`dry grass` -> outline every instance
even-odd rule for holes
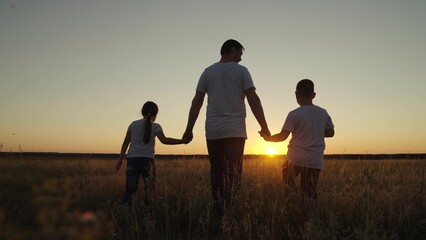
[[[211,213],[211,198],[208,161],[195,159],[162,161],[157,161],[157,199],[150,208],[143,205],[143,183],[138,193],[137,204],[129,208],[118,206],[117,201],[124,189],[125,176],[123,171],[115,173],[113,159],[65,159],[2,157],[0,161],[0,239],[227,239],[426,239],[426,210],[424,204],[426,200],[425,179],[426,160],[397,160],[363,161],[327,160],[325,169],[321,172],[319,186],[319,199],[315,202],[303,201],[297,194],[285,195],[281,179],[281,166],[283,159],[266,157],[244,161],[242,191],[236,207],[232,209],[222,218]]]

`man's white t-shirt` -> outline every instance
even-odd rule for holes
[[[247,138],[245,121],[246,113],[244,98],[245,100],[245,91],[254,86],[251,76],[247,68],[234,62],[216,63],[206,68],[200,77],[196,90],[203,93],[207,93],[208,99],[205,128],[207,139],[218,139],[239,137],[243,138]]]
[[[141,119],[132,122],[128,127],[128,131],[130,131],[131,135],[130,147],[128,151],[127,157],[143,157],[154,158],[155,146],[155,138],[158,132],[162,131],[162,127],[156,123],[152,123],[152,128],[149,142],[147,144],[143,142],[143,138],[145,125],[145,119]]]
[[[322,169],[324,165],[323,155],[325,147],[325,143],[324,139],[325,135],[325,129],[333,129],[334,127],[331,118],[325,109],[314,105],[307,106],[302,106],[290,112],[287,117],[283,126],[283,130],[289,131],[293,134],[288,146],[287,159],[296,166],[306,167],[309,168]]]

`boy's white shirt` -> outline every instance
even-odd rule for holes
[[[318,169],[324,168],[324,157],[325,143],[324,139],[325,135],[325,129],[333,129],[334,127],[332,120],[326,110],[318,106],[312,105],[305,106],[301,106],[289,113],[285,121],[282,129],[292,133],[292,137],[288,145],[287,160],[297,166]]]
[[[146,145],[143,141],[143,135],[145,124],[145,119],[141,119],[132,122],[129,126],[128,130],[131,134],[131,138],[130,145],[128,152],[127,157],[143,157],[154,158],[155,148],[155,138],[158,132],[162,131],[162,127],[157,123],[152,123],[152,128],[150,138],[150,140]]]

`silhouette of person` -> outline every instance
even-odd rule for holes
[[[155,138],[157,137],[161,143],[169,145],[182,144],[186,144],[191,140],[185,139],[178,139],[166,137],[160,124],[156,123],[155,122],[158,112],[158,106],[154,102],[148,101],[143,106],[141,111],[143,118],[132,122],[129,126],[122,144],[119,158],[116,164],[116,171],[120,170],[125,156],[127,160],[126,175],[126,182],[125,191],[122,196],[119,203],[122,204],[132,205],[132,196],[138,191],[139,179],[141,175],[145,186],[145,203],[148,204],[152,199],[155,188],[155,162],[154,158],[155,148]],[[127,149],[128,150],[127,157],[126,154]]]
[[[283,165],[282,173],[285,186],[296,191],[295,179],[300,173],[301,177],[301,192],[303,197],[313,199],[317,199],[317,192],[316,190],[320,172],[324,165],[323,155],[325,147],[324,137],[334,137],[334,125],[329,115],[326,110],[313,104],[313,100],[316,94],[314,91],[314,83],[308,79],[304,79],[299,81],[296,87],[296,99],[300,107],[292,111],[288,114],[280,133],[270,136],[261,133],[261,135],[266,141],[277,142],[285,141],[291,132],[293,134],[288,146],[287,158]]]
[[[246,115],[245,103],[244,101],[246,96],[252,112],[260,125],[262,134],[271,135],[267,125],[260,99],[258,96],[250,74],[247,68],[238,64],[241,60],[244,48],[237,40],[229,39],[223,43],[220,51],[221,57],[220,61],[206,68],[200,77],[196,88],[196,92],[191,105],[186,129],[183,138],[193,139],[193,128],[198,116],[206,94],[208,95],[205,128],[205,133],[211,169],[211,183],[214,208],[221,213],[233,202],[240,190],[242,167],[242,160],[244,151],[245,141],[247,137],[245,121]]]

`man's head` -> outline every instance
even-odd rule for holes
[[[241,61],[241,57],[243,53],[244,48],[241,43],[233,39],[228,39],[230,40],[225,41],[222,46],[220,51],[222,58],[226,58],[231,61],[237,62],[237,63]]]
[[[296,88],[296,97],[298,100],[312,100],[315,96],[316,95],[314,91],[314,84],[311,80],[307,79],[303,79],[298,82]]]

